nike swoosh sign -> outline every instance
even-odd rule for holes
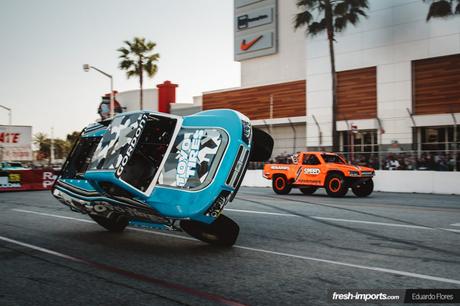
[[[242,51],[246,51],[248,50],[264,36],[262,35],[261,35],[246,43],[245,39],[241,41],[240,48]]]

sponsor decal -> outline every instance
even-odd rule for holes
[[[321,173],[320,169],[316,168],[304,168],[304,174],[311,175],[319,175]]]
[[[247,43],[245,39],[244,38],[241,42],[240,46],[240,50],[245,51],[249,50],[252,46],[258,42],[263,36],[264,35],[261,35],[257,37],[248,42]]]
[[[184,138],[181,144],[180,149],[176,158],[179,160],[177,165],[176,172],[176,178],[177,186],[181,187],[185,186],[189,178],[195,176],[197,163],[198,163],[198,156],[200,148],[201,139],[204,135],[204,130],[198,130],[193,133],[188,133],[184,134]]]
[[[117,169],[116,173],[116,177],[120,177],[123,172],[124,168],[128,162],[138,142],[144,128],[146,124],[147,116],[145,113],[141,118],[139,122],[136,130],[133,136],[125,153],[123,154],[121,153],[118,158],[121,162]]]
[[[248,14],[243,15],[237,17],[237,26],[239,30],[248,28],[251,22],[253,22],[263,20],[268,18],[269,16],[266,14],[260,15],[256,17],[250,18]]]
[[[15,143],[13,144],[19,143],[20,133],[10,133],[0,132],[0,143]]]
[[[42,185],[44,189],[51,187],[54,183],[57,177],[53,172],[43,172],[42,179]]]
[[[295,180],[296,182],[299,178],[302,172],[302,167],[299,167],[296,173],[296,177]]]
[[[285,166],[271,166],[271,169],[274,170],[289,170],[289,167]]]
[[[321,185],[321,181],[319,180],[309,180],[301,179],[296,182],[297,183],[312,185]]]

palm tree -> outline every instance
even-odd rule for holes
[[[158,53],[153,53],[156,43],[149,41],[146,42],[145,38],[134,37],[133,41],[124,41],[126,47],[122,47],[117,50],[121,53],[119,57],[121,60],[119,68],[126,71],[127,78],[135,76],[139,77],[140,91],[140,109],[143,110],[143,91],[144,71],[148,77],[153,77],[156,73],[158,69],[157,65],[155,64],[158,60],[160,56]]]
[[[460,0],[422,0],[425,2],[429,2],[431,3],[426,19],[428,21],[432,18],[443,18],[450,17],[456,14],[460,14]]]
[[[354,26],[360,21],[360,16],[367,17],[365,10],[368,9],[368,0],[297,0],[297,6],[301,11],[295,15],[294,25],[295,29],[302,27],[306,27],[306,36],[316,36],[326,31],[329,43],[329,47],[332,81],[332,141],[333,151],[338,151],[338,135],[336,125],[336,114],[337,106],[336,95],[337,81],[335,65],[335,55],[334,51],[335,33],[343,31],[350,22]]]
[[[40,132],[34,135],[34,144],[39,147],[38,148],[39,153],[42,159],[47,158],[49,155],[50,151],[51,141],[46,134]]]

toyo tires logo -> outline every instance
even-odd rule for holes
[[[198,130],[192,134],[193,133],[188,133],[184,134],[184,138],[181,144],[180,149],[177,156],[178,162],[176,170],[176,182],[177,186],[181,187],[185,186],[189,178],[195,176],[197,164],[199,162],[198,157],[200,148],[201,140],[204,135],[204,130]]]
[[[117,169],[116,173],[116,177],[120,177],[122,174],[124,170],[124,168],[128,162],[138,142],[146,123],[147,117],[148,116],[144,114],[138,122],[138,126],[133,137],[132,138],[126,151],[126,153],[122,154],[119,155],[119,160],[121,160],[119,167]]]

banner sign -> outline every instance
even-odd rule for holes
[[[0,159],[6,161],[29,161],[33,159],[32,148],[32,128],[33,127],[29,126],[0,125]]]
[[[5,191],[15,191],[38,190],[49,190],[53,185],[58,173],[52,169],[32,169],[30,170],[14,170],[0,171],[0,192]]]

